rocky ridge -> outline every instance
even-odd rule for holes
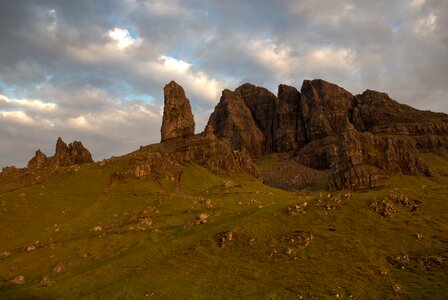
[[[59,137],[56,143],[55,155],[51,157],[47,157],[41,150],[37,150],[34,157],[29,161],[27,167],[28,169],[49,168],[53,169],[61,167],[68,167],[74,165],[79,165],[93,162],[93,160],[90,152],[85,148],[81,142],[77,141],[72,142],[68,145]]]
[[[212,173],[225,176],[241,173],[245,173],[258,177],[258,171],[256,166],[245,150],[231,149],[228,144],[216,137],[210,125],[203,134],[194,135],[194,128],[195,124],[190,103],[182,87],[173,81],[165,86],[164,91],[165,103],[163,121],[161,130],[162,142],[144,147],[135,153],[125,169],[112,175],[111,182],[118,181],[126,181],[138,178],[150,178],[156,181],[166,180],[179,183],[184,167],[191,163],[195,163],[207,169]]]
[[[278,152],[286,152],[290,154],[290,158],[307,167],[319,170],[329,170],[329,185],[331,189],[363,189],[381,187],[390,175],[397,173],[413,175],[422,174],[429,176],[437,175],[418,157],[419,153],[431,152],[444,153],[448,148],[448,118],[446,114],[418,110],[406,105],[401,104],[390,98],[387,94],[369,90],[355,96],[338,86],[322,80],[305,80],[299,92],[296,88],[280,84],[277,97],[264,88],[245,83],[234,91],[224,90],[220,100],[210,118],[205,131],[212,127],[217,138],[228,144],[232,150],[244,150],[255,160],[265,155]],[[275,181],[267,171],[266,182]]]
[[[76,172],[80,170],[80,165],[94,162],[93,161],[91,153],[85,148],[81,142],[75,141],[68,145],[59,137],[56,143],[55,152],[54,156],[48,157],[39,148],[36,152],[33,158],[29,160],[26,168],[17,168],[13,166],[9,167],[4,167],[0,173],[0,176],[7,176],[3,180],[2,184],[0,187],[0,192],[15,190],[24,187],[47,182],[63,168],[70,172],[74,171]]]

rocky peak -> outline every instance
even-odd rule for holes
[[[221,98],[209,120],[205,132],[214,131],[215,136],[225,142],[233,150],[245,150],[252,157],[261,157],[265,148],[265,138],[263,132],[257,125],[254,119],[251,111],[244,100],[243,96],[239,92],[235,92],[225,89],[222,93]]]
[[[70,158],[69,148],[65,142],[63,141],[61,137],[59,137],[56,143],[55,152],[55,154],[50,161],[51,167],[69,166],[73,164],[71,157]]]
[[[65,167],[70,166],[76,164],[82,164],[89,163],[93,162],[92,156],[88,150],[83,146],[81,142],[75,141],[67,146],[67,144],[59,137],[56,143],[55,152],[54,156],[48,158],[41,150],[37,150],[35,155],[28,163],[28,169],[45,168],[49,168],[53,169],[61,167]]]
[[[28,162],[27,167],[32,169],[36,168],[40,168],[45,166],[47,162],[47,157],[39,148],[36,152],[34,157]]]
[[[67,144],[63,141],[61,137],[58,137],[56,144],[55,153],[56,155],[64,153],[68,153],[68,149],[69,151]]]
[[[306,79],[303,83],[301,90],[302,95],[301,108],[302,117],[305,127],[306,139],[308,142],[328,136],[342,135],[347,125],[349,113],[353,106],[353,95],[337,85],[319,79],[310,81]]]
[[[161,141],[163,142],[170,139],[193,136],[195,129],[195,124],[189,100],[186,96],[183,88],[175,82],[173,80],[164,87],[164,109],[162,126],[161,131]]]
[[[68,147],[69,154],[72,162],[72,164],[81,164],[93,162],[93,160],[91,154],[83,145],[80,141],[73,141]]]
[[[317,80],[305,80],[299,92],[296,88],[280,84],[277,97],[265,89],[246,83],[233,91],[225,90],[208,123],[208,132],[214,131],[217,138],[225,142],[234,150],[246,150],[253,160],[273,152],[289,152],[288,156],[306,167],[329,170],[329,184],[332,189],[350,188],[355,189],[371,188],[381,186],[390,175],[395,173],[412,174],[434,174],[418,157],[418,152],[446,152],[448,148],[448,115],[418,110],[397,102],[384,93],[368,90],[361,95],[356,96],[336,85],[319,79]]]
[[[277,125],[276,113],[277,107],[277,97],[265,88],[246,83],[235,90],[235,92],[243,98],[246,105],[249,109],[258,128],[262,131],[265,141],[260,153],[265,154],[275,151],[275,146],[274,135]]]

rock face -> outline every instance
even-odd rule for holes
[[[355,96],[338,86],[322,80],[305,80],[300,91],[293,87],[280,84],[277,97],[263,88],[245,84],[233,91],[225,90],[206,127],[206,132],[212,132],[233,150],[246,151],[252,159],[257,159],[264,155],[276,152],[288,152],[291,159],[304,166],[319,170],[327,170],[330,189],[362,189],[382,186],[390,175],[397,173],[408,174],[422,174],[431,176],[436,174],[419,157],[419,153],[446,153],[448,149],[448,115],[418,110],[397,102],[384,93],[368,90],[361,94]],[[276,181],[277,186],[282,185]]]
[[[182,87],[172,80],[171,82],[164,87],[164,109],[162,126],[161,131],[161,142],[171,139],[188,137],[194,135],[195,128],[195,124],[189,100],[188,100]]]
[[[260,157],[264,152],[266,139],[262,131],[257,125],[252,116],[252,112],[246,104],[242,96],[237,92],[232,92],[228,90],[224,90],[222,93],[221,99],[211,116],[206,127],[206,132],[213,130],[216,137],[229,145],[232,150],[244,150],[248,152],[251,157]]]
[[[79,141],[75,141],[67,146],[67,144],[59,137],[56,143],[55,155],[51,157],[48,157],[43,153],[39,150],[37,150],[35,155],[28,163],[28,169],[51,168],[66,167],[78,164],[78,165],[93,162],[91,154]]]

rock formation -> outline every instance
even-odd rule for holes
[[[338,86],[322,80],[305,80],[299,92],[296,88],[284,85],[279,85],[278,98],[265,89],[248,84],[243,85],[234,91],[225,90],[207,124],[206,131],[213,131],[217,138],[226,143],[231,149],[246,151],[255,160],[264,155],[276,152],[290,152],[289,158],[309,168],[329,171],[329,184],[331,189],[357,189],[374,188],[383,185],[389,176],[396,173],[409,174],[422,174],[430,176],[436,174],[419,157],[418,153],[425,152],[445,153],[448,149],[448,115],[418,110],[406,105],[401,104],[390,98],[387,94],[368,90],[360,95],[355,96]],[[277,181],[272,176],[265,181]]]
[[[210,131],[212,127],[215,135],[215,136],[229,145],[232,150],[244,150],[248,152],[251,157],[260,157],[264,152],[266,139],[262,131],[257,125],[252,116],[252,113],[246,104],[242,96],[237,92],[232,92],[228,90],[224,90],[222,93],[221,99],[211,116],[205,131]]]
[[[79,141],[75,141],[67,146],[67,144],[59,137],[56,143],[56,147],[54,156],[48,157],[43,153],[39,150],[37,150],[35,156],[29,161],[27,165],[28,169],[51,168],[53,169],[61,167],[66,167],[78,164],[78,165],[93,162],[91,154]]]
[[[182,87],[172,80],[171,82],[164,87],[164,107],[163,120],[161,130],[161,142],[171,139],[188,137],[194,135],[195,128],[195,124],[189,100],[188,100]]]

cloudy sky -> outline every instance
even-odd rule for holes
[[[368,88],[387,92],[396,100],[424,109],[448,112],[448,0],[277,0],[106,0],[2,0],[0,8],[0,166],[11,165],[24,166],[38,148],[52,156],[57,137],[62,136],[65,141],[81,140],[97,160],[126,153],[144,145],[159,141],[163,100],[162,89],[172,79],[183,86],[192,103],[198,132],[202,130],[223,88],[233,89],[246,81],[263,86],[276,93],[278,84],[285,83],[300,87],[304,79],[321,78],[342,86],[353,93],[359,93]]]

